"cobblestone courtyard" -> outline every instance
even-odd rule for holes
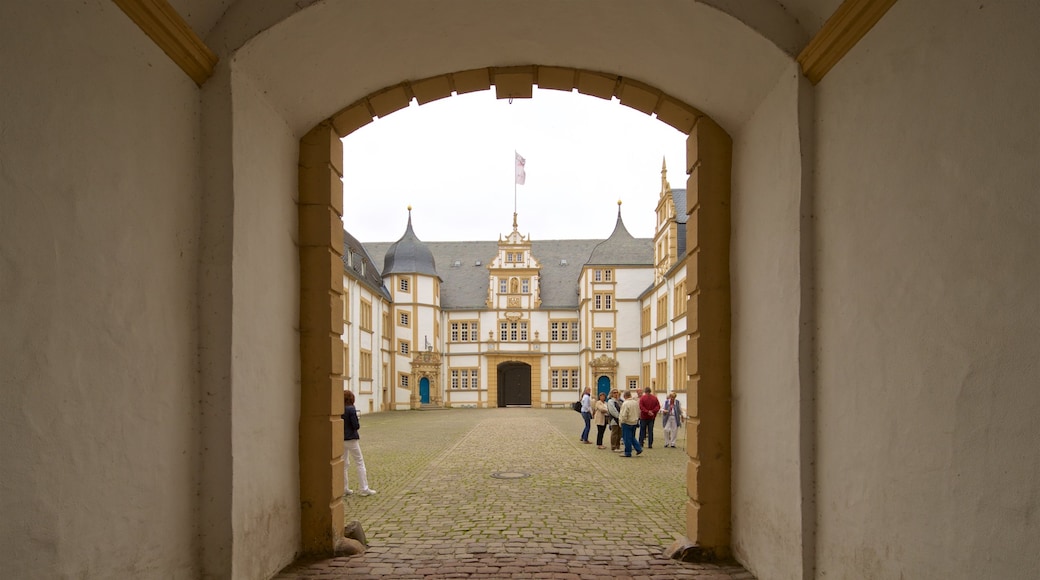
[[[374,497],[347,496],[346,520],[360,520],[369,542],[368,552],[360,556],[297,562],[275,578],[686,578],[749,579],[753,577],[739,566],[714,566],[682,563],[664,558],[661,551],[684,533],[686,456],[682,448],[685,433],[680,431],[680,448],[663,448],[663,432],[658,424],[656,446],[629,460],[609,451],[609,430],[604,438],[605,450],[578,442],[583,421],[574,411],[514,408],[394,412],[361,416],[361,441]],[[351,487],[357,489],[354,469],[349,472]]]

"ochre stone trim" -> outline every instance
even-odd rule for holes
[[[859,42],[897,0],[845,0],[830,17],[797,58],[804,74],[814,85],[820,82],[830,69],[854,46]]]
[[[333,114],[327,121],[341,138],[372,122],[376,117],[382,117],[408,106],[413,98],[421,105],[456,94],[460,94],[489,89],[494,85],[498,99],[532,98],[534,87],[571,92],[576,89],[580,93],[608,100],[616,96],[622,104],[649,115],[656,115],[657,119],[688,135],[703,113],[649,85],[636,80],[600,72],[560,67],[525,65],[520,66],[482,68],[456,72],[402,83],[376,91]]]
[[[710,560],[729,557],[731,553],[731,367],[730,338],[731,334],[730,275],[729,265],[732,140],[720,126],[708,117],[701,117],[696,120],[687,142],[687,257],[687,337],[688,409],[687,450],[688,454],[686,519],[688,536],[698,547],[699,558]]]
[[[218,59],[214,52],[210,50],[166,0],[113,0],[163,52],[173,60],[198,86],[202,86],[212,74]]]
[[[343,431],[341,416],[343,412],[343,293],[343,228],[341,218],[343,203],[342,172],[343,144],[331,122],[324,122],[313,129],[300,140],[298,212],[300,271],[300,337],[301,387],[299,437],[298,443],[301,511],[301,534],[304,554],[332,555],[341,541],[345,516],[342,495],[344,486]],[[389,108],[395,102],[392,96],[385,102]]]
[[[335,227],[342,227],[332,216],[342,214],[343,203],[341,138],[380,117],[407,106],[412,98],[422,104],[457,94],[489,89],[495,83],[499,98],[527,97],[535,84],[546,89],[578,92],[607,99],[617,96],[624,105],[652,115],[687,135],[687,238],[687,338],[688,406],[687,533],[705,558],[726,558],[731,554],[730,437],[731,411],[729,251],[732,139],[716,122],[695,108],[644,83],[616,75],[562,67],[521,66],[472,69],[402,83],[375,92],[340,110],[305,136],[300,146],[301,375],[302,391],[300,451],[302,522],[305,552],[312,553],[330,552],[342,534],[343,504],[341,500],[343,459],[341,438],[342,378],[336,356],[341,356],[342,344],[336,331],[341,328],[343,267],[340,254],[341,235],[325,230],[325,218]],[[487,408],[497,406],[498,363],[512,361],[531,363],[532,405],[541,406],[542,356],[489,352],[483,369]]]

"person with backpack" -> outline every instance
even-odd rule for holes
[[[638,400],[634,397],[631,391],[624,392],[624,402],[621,408],[619,419],[623,432],[624,452],[620,457],[628,458],[632,457],[631,453],[633,448],[636,450],[636,454],[640,456],[643,451],[643,447],[637,439],[636,434],[636,430],[640,420],[640,412]]]
[[[612,389],[609,394],[607,402],[607,406],[609,417],[609,424],[611,431],[610,441],[611,451],[619,451],[621,448],[621,427],[619,423],[620,410],[622,402],[620,398],[620,392],[616,389]]]
[[[588,438],[591,428],[592,409],[591,394],[591,389],[586,387],[580,400],[581,404],[581,414],[584,421],[584,428],[580,437],[580,441],[585,444],[591,444]]]

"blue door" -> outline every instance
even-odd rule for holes
[[[608,376],[600,376],[597,382],[597,398],[599,394],[607,394],[608,396],[611,389],[611,385],[610,380]]]
[[[430,386],[429,379],[425,377],[420,380],[419,387],[420,395],[420,399],[421,403],[426,404],[430,403]]]

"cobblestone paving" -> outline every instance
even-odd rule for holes
[[[360,556],[296,562],[275,578],[644,578],[753,579],[752,575],[736,565],[717,566],[682,563],[664,558],[661,551],[684,533],[686,457],[682,449],[663,448],[663,433],[657,426],[658,446],[628,460],[609,450],[609,430],[605,436],[605,449],[579,443],[582,421],[574,411],[514,408],[394,412],[362,416],[361,443],[375,497],[346,497],[346,520],[360,520],[370,547]],[[516,479],[496,479],[493,475],[525,474]]]

